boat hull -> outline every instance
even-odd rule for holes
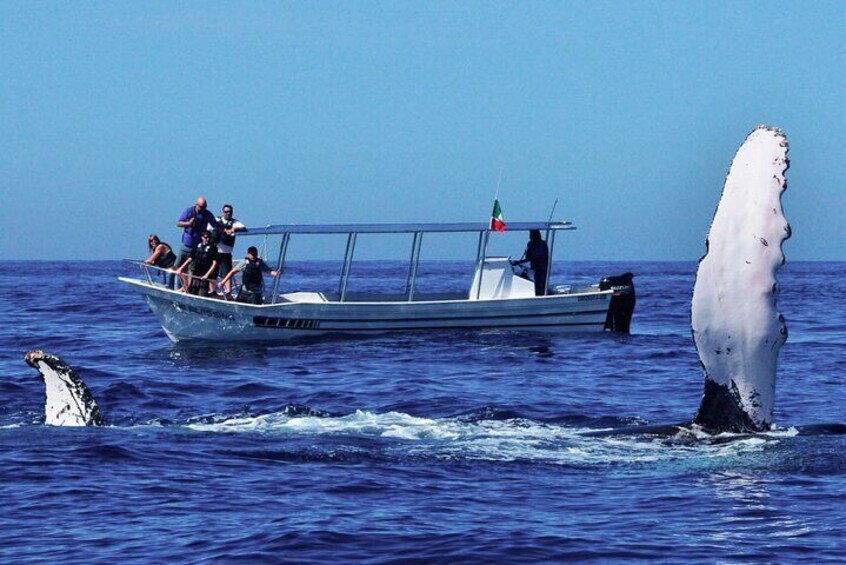
[[[258,306],[190,295],[173,291],[162,286],[135,279],[120,278],[134,290],[142,295],[172,341],[283,342],[299,338],[331,334],[360,335],[398,331],[461,329],[494,329],[557,332],[600,332],[604,329],[612,292],[606,291],[512,299],[423,301],[405,302],[285,302]]]

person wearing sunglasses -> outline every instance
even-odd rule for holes
[[[201,232],[201,241],[193,249],[187,260],[177,269],[176,274],[180,276],[183,286],[183,290],[187,289],[188,293],[206,297],[209,293],[210,277],[214,276],[217,268],[216,248],[211,239],[211,233],[206,230]],[[183,273],[187,267],[191,275],[190,280]]]
[[[149,257],[143,261],[147,265],[159,267],[161,269],[172,269],[176,263],[177,258],[171,247],[168,243],[162,242],[156,234],[151,234],[148,238],[148,248],[151,253]],[[173,274],[167,274],[163,271],[159,271],[168,287],[172,288],[174,279]]]
[[[191,254],[193,250],[200,242],[202,232],[208,230],[218,228],[218,223],[216,218],[207,208],[207,201],[203,196],[199,196],[194,205],[185,209],[179,217],[176,226],[183,229],[182,242],[179,256],[177,263],[181,265]]]
[[[177,257],[168,243],[162,242],[156,234],[151,234],[148,238],[148,248],[151,254],[148,258],[144,260],[145,264],[158,267],[164,269],[172,268],[176,262]]]
[[[219,264],[219,268],[218,272],[225,277],[232,269],[233,265],[232,258],[232,254],[236,239],[236,232],[246,231],[246,226],[242,223],[233,217],[233,208],[231,204],[224,204],[221,216],[217,218],[218,228],[216,231],[217,247],[217,255]],[[224,291],[227,295],[231,295],[231,280],[227,280],[225,284],[221,282]]]

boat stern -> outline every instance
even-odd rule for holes
[[[605,324],[605,329],[618,333],[629,334],[631,323],[636,302],[636,296],[632,273],[628,272],[620,275],[604,277],[599,284],[599,290],[612,290],[613,292]]]

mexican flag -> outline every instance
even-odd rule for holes
[[[501,209],[497,198],[496,200],[495,198],[490,225],[490,229],[496,230],[498,232],[502,232],[506,231],[506,225],[504,221]]]

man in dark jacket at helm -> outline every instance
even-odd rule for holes
[[[542,238],[539,230],[531,230],[529,242],[522,258],[517,261],[512,261],[512,265],[516,265],[529,263],[534,275],[535,292],[536,296],[546,296],[549,259],[549,250],[547,244]]]

